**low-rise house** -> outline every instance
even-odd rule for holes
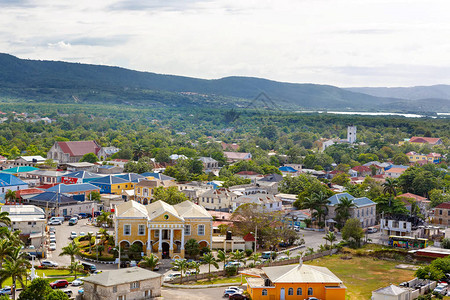
[[[378,289],[372,292],[372,300],[410,300],[411,289],[397,286],[396,286],[392,284],[390,286]]]
[[[33,167],[37,165],[37,164],[41,164],[45,162],[46,159],[41,156],[20,156],[20,157],[16,159],[13,163],[14,166],[31,166]]]
[[[107,162],[111,164],[112,164],[112,165],[124,168],[126,163],[127,163],[131,160],[125,159],[113,159]]]
[[[222,147],[222,150],[225,151],[238,151],[239,147],[240,146],[236,143],[235,143],[227,144],[229,143],[220,142]]]
[[[406,171],[406,168],[398,168],[394,167],[385,171],[386,176],[392,178],[399,178],[401,174]]]
[[[8,190],[15,191],[28,188],[28,184],[11,174],[4,173],[0,173],[0,195],[1,199],[4,199],[4,197]]]
[[[271,267],[263,267],[261,271],[265,272],[259,278],[247,277],[247,290],[253,300],[278,299],[306,299],[310,297],[314,297],[324,300],[345,300],[346,288],[341,280],[327,268],[318,266],[306,265],[301,262],[297,265],[290,265]]]
[[[83,213],[91,213],[96,210],[96,204],[92,201],[79,201],[74,198],[74,195],[70,195],[56,192],[47,192],[36,195],[28,199],[28,204],[35,205],[43,209],[50,216],[63,216],[76,214]]]
[[[47,158],[56,161],[61,164],[79,162],[84,155],[90,153],[94,153],[96,156],[102,147],[96,143],[98,142],[91,140],[89,141],[76,141],[60,142],[56,142],[51,148],[47,154]]]
[[[200,157],[198,160],[202,162],[203,166],[203,169],[206,170],[216,169],[219,168],[219,162],[216,160],[210,157]]]
[[[149,270],[138,267],[133,267],[115,270],[105,271],[101,273],[84,278],[84,290],[83,299],[90,300],[109,300],[113,299],[122,300],[134,300],[153,299],[161,296],[161,287],[163,280],[163,275]]]
[[[124,170],[124,168],[122,167],[111,165],[100,165],[102,166],[98,166],[96,172],[100,174],[115,174],[122,173]]]
[[[428,145],[432,146],[437,145],[442,145],[443,143],[442,139],[438,138],[424,137],[418,137],[414,136],[408,140],[402,141],[399,142],[400,145],[404,144],[406,142],[422,146],[424,145]]]
[[[61,177],[61,183],[69,184],[86,183],[104,177],[104,175],[97,174],[86,171],[78,171],[74,172],[65,174]]]
[[[234,211],[241,205],[249,203],[256,204],[258,209],[262,211],[273,212],[282,210],[282,200],[273,195],[259,193],[257,194],[243,195],[231,201],[232,205],[232,210]]]
[[[17,191],[16,190],[16,194],[17,202],[21,203],[26,202],[26,200],[38,194],[40,194],[44,192],[43,190],[36,188],[27,188],[29,189],[24,189]]]
[[[434,212],[433,223],[447,226],[450,225],[450,202],[446,202],[438,205],[434,208]]]
[[[421,196],[410,193],[403,193],[405,194],[397,195],[396,198],[401,199],[405,204],[406,205],[411,205],[408,201],[414,202],[417,204],[420,209],[421,213],[426,216],[428,211],[430,207],[431,201],[430,201],[425,197],[421,197]],[[407,200],[407,202],[406,202],[402,200]]]
[[[61,178],[68,172],[55,171],[49,170],[36,170],[28,173],[27,174],[27,178],[34,179],[38,179],[39,181],[39,185],[41,185],[61,182]]]
[[[420,154],[413,151],[406,153],[409,159],[410,163],[422,163],[420,162],[427,163],[432,163],[436,164],[440,163],[441,159],[442,159],[442,155],[438,153]]]
[[[252,171],[241,171],[235,174],[235,175],[241,178],[246,179],[250,179],[252,183],[253,182],[256,182],[256,180],[263,177],[262,175],[256,172]]]
[[[171,180],[148,179],[138,181],[134,186],[134,198],[136,201],[145,205],[151,203],[154,198],[155,189],[159,187],[167,188],[172,187],[178,187],[176,183]]]
[[[209,210],[216,210],[229,212],[232,208],[232,201],[236,199],[238,196],[237,194],[225,188],[218,188],[220,189],[209,190],[199,196],[199,203],[204,207]]]
[[[258,178],[256,182],[257,186],[258,185],[269,193],[275,194],[278,193],[278,188],[279,182],[283,181],[283,176],[278,174],[268,174],[270,175],[266,175],[262,178]]]
[[[133,189],[134,188],[134,184],[125,179],[111,175],[110,175],[90,181],[89,183],[97,186],[100,187],[100,193],[113,194],[122,194],[123,190]]]
[[[359,219],[363,228],[375,225],[376,221],[376,203],[368,198],[366,197],[357,198],[347,193],[342,193],[331,196],[329,199],[329,203],[327,206],[328,210],[327,219],[336,219],[336,209],[342,198],[346,198],[352,201],[355,206],[350,209],[350,218],[354,218]]]
[[[88,200],[89,198],[89,194],[92,192],[100,192],[100,188],[98,186],[88,183],[82,183],[78,184],[60,184],[47,189],[47,191],[52,192],[56,192],[73,195],[83,195],[83,201],[84,199]]]
[[[398,218],[394,219],[382,218],[380,221],[380,230],[382,235],[388,236],[392,235],[399,236],[410,236],[412,232],[412,222],[405,217],[406,218]]]
[[[67,169],[67,171],[71,172],[82,171],[87,171],[92,172],[96,170],[97,166],[97,165],[92,163],[86,162],[71,162],[65,164]]]
[[[162,173],[150,172],[146,172],[141,174],[139,174],[149,179],[157,179],[165,181],[174,181],[175,183],[175,178],[168,176]]]
[[[288,166],[281,166],[283,167],[279,167],[279,171],[285,176],[289,175],[292,176],[296,176],[298,175],[300,171],[292,167]]]
[[[103,161],[110,157],[114,154],[120,151],[120,148],[114,147],[115,146],[111,146],[109,147],[100,147],[102,148],[98,151],[97,156],[99,159]]]
[[[193,202],[197,202],[200,195],[211,189],[214,189],[214,187],[205,183],[201,182],[194,181],[194,182],[181,183],[177,183],[178,189],[186,195],[189,199],[195,201]]]
[[[119,177],[128,181],[128,182],[137,183],[141,180],[143,180],[147,179],[146,177],[139,174],[133,173],[124,173],[126,174],[114,175],[118,177]]]
[[[7,212],[11,221],[11,228],[15,231],[20,229],[20,237],[27,245],[32,244],[36,249],[41,247],[44,242],[45,236],[45,230],[46,218],[44,210],[36,206],[32,205],[4,205],[0,207],[0,212]]]
[[[211,215],[201,206],[193,203],[188,200],[173,206],[163,201],[157,201],[147,205],[143,205],[135,201],[126,202],[117,206],[114,211],[116,246],[120,245],[123,248],[127,248],[134,244],[138,244],[147,255],[152,253],[160,258],[184,258],[184,251],[185,243],[190,239],[194,239],[199,243],[200,247],[211,247],[213,227]]]
[[[371,176],[372,174],[372,169],[370,167],[364,166],[356,166],[352,168],[351,169],[351,170],[356,171],[356,176],[358,177],[362,177]]]
[[[12,174],[13,175],[17,177],[23,178],[27,178],[28,173],[39,169],[34,167],[28,166],[18,166],[20,167],[15,167],[7,169],[1,170],[0,173]]]
[[[228,162],[233,163],[231,162],[236,162],[244,160],[251,160],[252,156],[251,153],[235,152],[224,152],[224,156],[226,157],[227,161]]]

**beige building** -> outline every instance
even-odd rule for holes
[[[229,211],[232,210],[232,201],[239,197],[239,195],[225,188],[220,188],[218,189],[210,190],[200,195],[199,199],[199,203],[204,207],[209,210]]]
[[[159,187],[167,188],[172,187],[178,187],[174,181],[170,180],[151,179],[149,180],[141,180],[134,185],[134,198],[136,201],[145,205],[151,203],[154,196],[154,190]]]
[[[184,258],[184,251],[185,243],[190,239],[194,239],[199,243],[200,247],[211,247],[213,230],[212,217],[203,207],[190,201],[185,201],[176,205],[170,205],[162,201],[157,201],[145,206],[135,201],[129,201],[115,207],[115,236],[116,246],[120,244],[121,248],[127,248],[134,244],[140,245],[143,252],[156,254],[159,258]]]
[[[87,277],[84,280],[84,294],[83,299],[88,300],[132,300],[151,299],[161,296],[162,275],[139,267],[131,267],[133,268],[128,268],[109,271],[105,271],[99,274]]]

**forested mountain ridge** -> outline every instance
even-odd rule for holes
[[[185,105],[226,106],[246,106],[263,91],[281,109],[297,109],[390,110],[390,103],[395,102],[395,110],[415,110],[415,105],[405,100],[384,98],[354,92],[328,85],[286,83],[257,78],[243,77],[229,77],[213,80],[209,80],[178,76],[135,71],[118,67],[50,61],[27,60],[18,58],[8,54],[0,54],[0,97],[6,97],[38,101],[48,101],[65,103],[76,101],[104,103],[133,103],[149,105],[159,104],[181,106]],[[439,99],[439,107],[449,105],[450,103],[441,104]],[[431,109],[426,106],[426,111]]]
[[[450,100],[450,85],[441,84],[441,85],[424,86],[402,87],[366,87],[346,88],[347,90],[360,93],[364,93],[370,95],[378,97],[383,97],[398,98],[412,100],[435,99],[445,99]]]

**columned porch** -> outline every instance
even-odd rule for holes
[[[148,233],[147,254],[148,255],[152,254],[157,255],[160,259],[179,258],[184,258],[184,224],[148,224]]]

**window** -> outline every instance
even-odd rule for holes
[[[191,235],[191,225],[185,225],[184,232],[185,235]]]
[[[139,282],[132,282],[130,285],[130,289],[138,289],[139,287]]]
[[[205,225],[198,225],[198,235],[205,235]]]
[[[141,224],[139,224],[138,227],[138,235],[145,235],[145,225]]]
[[[403,228],[406,229],[407,227],[407,225],[405,221],[403,224]]]
[[[117,286],[113,286],[113,293],[116,293],[117,291]]]
[[[313,295],[313,289],[312,288],[308,288],[308,296]]]
[[[150,290],[146,290],[144,293],[144,297],[147,298],[151,298],[152,296],[152,291]]]
[[[358,209],[357,211],[357,217],[361,216],[360,215],[360,213]]]
[[[302,288],[297,288],[297,295],[302,295]]]
[[[361,216],[364,217],[364,209],[362,209],[361,212]]]
[[[125,225],[124,226],[124,235],[131,235],[131,225],[127,225],[129,224]]]
[[[211,203],[214,203],[214,198],[211,198]]]
[[[141,192],[141,190],[138,186],[137,193],[140,194]]]
[[[159,236],[159,230],[155,230],[155,238],[158,238]]]
[[[294,293],[293,288],[289,288],[288,291],[288,295],[294,295]]]
[[[439,213],[441,216],[443,211],[441,209],[440,211],[439,209]]]
[[[119,296],[118,295],[117,300],[126,300],[126,295],[121,295],[123,296]]]
[[[267,289],[263,289],[262,292],[262,296],[267,296]]]

